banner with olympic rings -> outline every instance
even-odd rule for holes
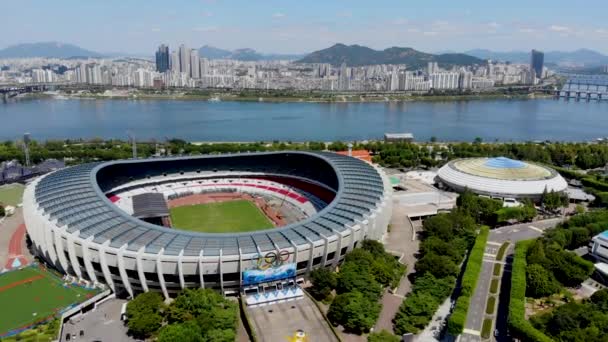
[[[243,285],[251,285],[263,282],[267,282],[294,277],[296,274],[296,263],[286,263],[289,259],[289,251],[283,250],[278,252],[272,251],[263,255],[259,254],[254,258],[252,260],[254,268],[243,271]]]

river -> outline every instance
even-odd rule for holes
[[[381,139],[386,132],[411,132],[419,142],[433,137],[445,141],[471,141],[479,136],[485,141],[527,141],[536,140],[583,141],[608,136],[608,102],[582,102],[548,99],[516,100],[487,100],[436,102],[331,103],[300,103],[217,102],[170,100],[99,100],[73,99],[63,100],[44,98],[11,100],[0,105],[0,140],[19,138],[25,132],[30,132],[33,139],[100,138],[126,138],[129,130],[139,139],[174,137],[192,141],[268,141],[272,140],[293,141],[320,141]]]

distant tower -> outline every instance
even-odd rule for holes
[[[542,76],[543,69],[544,63],[544,53],[540,51],[535,50],[531,50],[531,55],[530,70],[535,73],[535,77],[540,79]]]
[[[126,133],[128,133],[129,141],[131,142],[132,146],[132,151],[133,159],[137,159],[137,147],[135,138],[133,134],[129,131]]]
[[[23,146],[25,157],[25,166],[28,167],[30,166],[30,159],[29,144],[31,140],[30,137],[30,133],[25,133],[23,137]]]
[[[169,48],[167,45],[161,44],[163,45],[160,45],[156,53],[156,70],[161,73],[165,72],[170,69],[169,68]]]
[[[352,157],[352,151],[353,145],[352,143],[348,143],[347,148],[348,146],[348,156],[351,157]]]

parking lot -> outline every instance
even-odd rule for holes
[[[70,341],[85,341],[89,342],[93,341],[108,342],[130,342],[137,341],[127,335],[127,328],[120,319],[120,313],[122,305],[126,301],[117,299],[112,299],[97,307],[94,311],[88,312],[82,315],[77,315],[64,324],[64,330],[61,337],[61,342]]]
[[[307,335],[308,341],[323,342],[338,342],[324,318],[310,298],[306,297],[302,299],[260,307],[247,308],[247,313],[257,336],[258,341],[277,342],[292,340],[297,331],[301,330]]]

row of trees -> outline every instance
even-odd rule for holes
[[[162,296],[155,292],[148,292],[140,294],[127,304],[127,324],[130,333],[139,338],[147,338],[151,336],[156,336],[159,342],[181,341],[186,342],[229,342],[235,341],[237,321],[237,304],[226,299],[218,293],[210,289],[185,289],[169,306],[165,305]]]
[[[384,166],[401,167],[436,166],[453,158],[502,156],[559,166],[573,166],[584,169],[604,167],[608,162],[608,144],[567,143],[518,143],[484,144],[479,141],[468,143],[455,143],[445,144],[432,142],[424,144],[400,143],[385,143],[381,141],[363,143],[354,143],[354,149],[366,149],[373,153],[374,161]],[[296,150],[323,150],[340,151],[348,148],[346,143],[338,141],[327,144],[323,142],[309,142],[303,143],[277,142],[193,144],[176,138],[164,141],[137,142],[138,154],[143,157],[148,157],[157,152],[157,147],[164,149],[169,154],[201,154],[252,151]],[[75,162],[83,162],[95,160],[109,160],[131,157],[131,144],[124,140],[104,140],[100,139],[80,140],[67,140],[51,140],[43,142],[31,141],[30,146],[30,153],[32,161],[36,162],[50,158],[62,159],[66,158]],[[0,161],[24,158],[20,142],[6,141],[0,144]]]
[[[405,270],[405,266],[399,263],[395,257],[384,250],[384,246],[380,242],[369,240],[364,240],[361,246],[346,256],[345,260],[337,274],[325,268],[316,269],[311,274],[310,278],[313,286],[308,291],[318,300],[329,300],[334,290],[337,294],[330,305],[327,315],[329,320],[335,325],[342,325],[346,331],[359,334],[368,331],[376,323],[381,307],[379,300],[385,287],[397,285]]]
[[[531,320],[532,325],[557,341],[605,341],[608,333],[608,289],[603,289],[596,292],[587,300],[580,302],[570,302],[559,307],[547,313],[532,317]]]
[[[562,286],[574,286],[578,285],[592,274],[594,268],[592,263],[583,259],[572,252],[568,251],[587,245],[591,237],[604,231],[608,225],[608,210],[601,210],[574,216],[569,220],[544,234],[542,238],[537,239],[528,249],[527,256],[526,281],[526,292],[527,296],[538,298],[550,295],[560,291]]]
[[[460,271],[459,265],[462,261],[466,251],[471,247],[475,239],[477,225],[474,219],[463,209],[459,207],[450,213],[437,215],[424,221],[422,241],[420,247],[420,257],[415,266],[416,272],[412,290],[402,304],[393,320],[395,333],[399,335],[409,332],[416,333],[426,326],[439,306],[450,294],[454,287],[456,278]]]

